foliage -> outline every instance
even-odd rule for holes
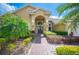
[[[19,39],[17,38],[22,37],[29,36],[30,32],[29,34],[29,29],[28,24],[25,20],[20,17],[16,16],[12,14],[8,14],[10,13],[6,14],[0,17],[0,26],[1,24],[0,29],[0,37],[4,37],[10,39]]]
[[[26,45],[31,42],[32,38],[33,37],[29,37],[23,40],[23,45]]]
[[[0,38],[0,44],[3,43],[7,42],[6,41],[6,39],[4,38]]]
[[[57,35],[68,35],[68,32],[62,31],[51,31],[57,33]]]
[[[3,50],[5,45],[3,44],[6,43],[6,39],[4,38],[0,38],[0,51],[2,51]]]
[[[16,45],[11,43],[9,44],[8,44],[7,48],[10,54],[16,47]]]
[[[63,16],[63,19],[61,19],[61,23],[62,22],[70,21],[70,23],[68,27],[69,30],[70,28],[70,31],[74,31],[75,29],[75,32],[79,24],[79,3],[73,3],[67,4],[69,3],[66,4],[61,4],[57,9],[58,14],[59,12],[59,16],[63,14],[65,12],[67,12],[67,14]],[[62,5],[62,7],[60,6]]]
[[[56,35],[56,33],[54,32],[49,31],[45,31],[44,34],[45,36],[50,35]]]
[[[60,46],[62,47],[57,47],[56,49],[56,53],[59,55],[74,55],[78,54],[79,56],[79,46]]]
[[[0,47],[0,53],[1,51],[1,45]]]

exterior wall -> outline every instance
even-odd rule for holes
[[[54,30],[57,31],[65,31],[65,26],[66,28],[65,24],[58,24],[54,25]]]
[[[56,18],[50,17],[49,20],[50,20],[54,23],[59,25],[54,25],[53,29],[59,31],[67,31],[68,33],[69,35],[70,33],[70,29],[69,31],[68,27],[70,23],[70,21],[67,22],[66,25],[61,25],[57,23],[60,21],[60,20]],[[77,31],[74,31],[74,36],[79,36],[79,27],[75,30]]]
[[[15,15],[19,16],[25,20],[27,20],[29,25],[30,30],[31,28],[31,20],[28,13],[27,12],[30,8],[25,9],[27,8],[23,8],[23,9],[16,12]]]
[[[24,8],[15,12],[15,15],[19,16],[24,19],[28,21],[30,29],[33,30],[35,30],[35,21],[36,17],[41,15],[42,16],[45,18],[44,27],[44,31],[48,31],[48,20],[49,14],[48,14],[44,11],[40,9],[36,11],[37,12],[33,14],[29,14],[28,11],[31,10],[35,10],[35,8],[33,8],[27,7],[29,8]]]
[[[67,29],[66,24],[60,23],[59,24],[60,19],[52,16],[48,18],[50,19],[49,20],[53,22],[53,25],[52,30],[59,31],[67,31]]]
[[[48,31],[48,20],[51,20],[55,23],[56,23],[56,24],[55,26],[54,24],[54,28],[53,29],[57,31],[68,31],[66,30],[68,25],[61,24],[57,24],[58,23],[59,21],[59,19],[51,18],[50,19],[47,17],[51,16],[48,14],[47,15],[45,11],[44,13],[44,11],[40,9],[34,14],[30,15],[28,14],[28,10],[35,10],[37,8],[29,8],[31,7],[28,8],[24,7],[26,8],[22,8],[22,9],[15,12],[15,15],[17,15],[24,19],[25,20],[27,20],[29,24],[30,29],[36,30],[35,29],[35,18],[40,15],[44,17],[45,18],[44,27],[44,31]],[[79,29],[78,27],[75,33],[74,31],[74,36],[79,36],[79,31],[78,33]],[[70,33],[69,29],[68,32],[69,33]]]

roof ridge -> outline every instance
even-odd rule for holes
[[[24,5],[24,6],[19,8],[12,13],[14,13],[26,7],[30,7],[29,6],[34,8],[36,8],[31,5],[29,3],[28,5]]]
[[[45,10],[41,8],[35,7],[30,4],[26,5],[22,6],[24,7],[19,8],[12,13],[15,13],[20,10],[26,7],[29,7],[36,8],[36,10],[41,10],[47,12],[51,13],[50,12],[50,11]]]

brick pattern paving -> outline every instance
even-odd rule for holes
[[[61,45],[53,44],[49,44],[46,39],[43,35],[44,34],[38,35],[40,34],[36,35],[36,37],[34,41],[33,43],[32,41],[32,45],[29,51],[28,55],[55,55],[56,54],[55,49],[57,47]]]

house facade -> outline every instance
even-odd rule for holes
[[[27,20],[29,24],[29,27],[31,30],[35,31],[35,33],[44,32],[44,31],[48,31],[49,30],[49,31],[52,31],[52,30],[57,30],[57,31],[66,31],[66,29],[65,29],[66,27],[65,27],[65,24],[60,24],[60,23],[58,23],[59,20],[54,18],[50,18],[51,14],[49,11],[43,10],[44,9],[37,8],[30,5],[26,6],[14,12],[15,15],[19,16],[25,20]],[[57,23],[56,23],[57,22]]]

